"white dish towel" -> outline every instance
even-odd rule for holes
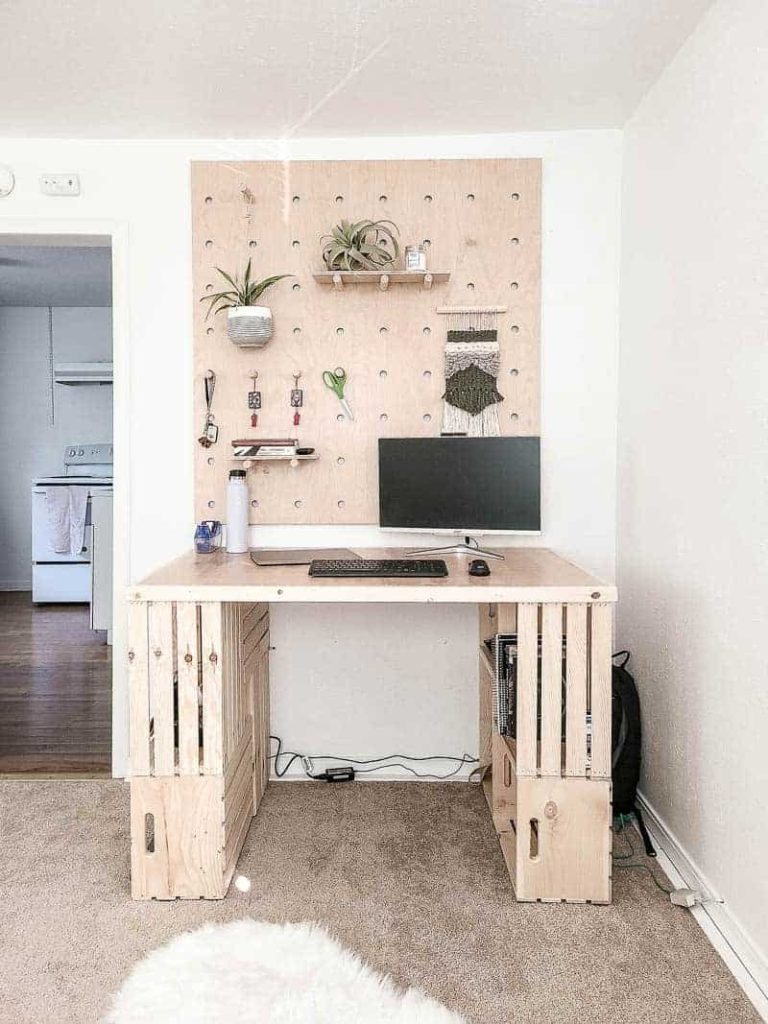
[[[59,554],[68,554],[79,555],[83,549],[88,496],[88,487],[80,486],[54,486],[46,489],[46,507],[51,544],[54,551]]]

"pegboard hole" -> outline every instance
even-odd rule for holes
[[[293,248],[296,248],[300,247],[300,242],[298,239],[294,239],[291,244]]]
[[[510,283],[510,288],[513,290],[518,290],[519,288],[519,283],[516,281],[514,281]]]
[[[424,197],[424,201],[430,204],[433,200],[433,196],[430,194],[426,194]]]
[[[254,508],[258,508],[259,506],[259,501],[256,499],[252,499],[250,503],[251,507]]]
[[[388,199],[387,194],[383,194],[379,196],[379,202],[382,203],[386,203]]]
[[[388,333],[388,328],[385,326],[380,326],[379,331],[380,335],[384,335]]]
[[[423,373],[423,378],[429,381],[432,377],[432,371],[430,370],[425,370]]]
[[[206,292],[212,292],[213,288],[213,284],[208,283],[210,284],[206,284],[205,288]]]
[[[381,369],[379,372],[379,377],[382,379],[386,379],[388,376],[388,371],[385,369]]]
[[[343,327],[341,326],[340,326],[336,328],[336,333],[339,337],[340,336],[344,335],[345,331]]]
[[[519,371],[517,368],[513,368],[509,371],[511,376],[515,376],[515,377],[519,375]]]
[[[340,509],[344,509],[346,506],[346,502],[342,499],[341,499],[337,501],[337,507]]]
[[[206,196],[204,200],[205,204],[209,205],[213,203],[213,197],[211,196]]]
[[[342,455],[336,458],[337,465],[342,466],[345,464],[345,459]]]
[[[298,283],[294,283],[292,286],[292,290],[295,292],[301,290],[301,285]]]
[[[294,501],[294,507],[298,509],[302,508],[303,506],[303,501],[300,499],[298,499]]]
[[[510,197],[513,201],[519,201],[520,197],[520,194],[516,192],[513,192]]]
[[[387,413],[381,413],[379,417],[380,422],[387,422],[389,418]]]
[[[423,329],[422,333],[425,335],[430,335],[431,333],[431,329],[429,326],[425,326]]]
[[[249,247],[252,248],[256,248],[258,243],[255,239],[251,239],[249,242]]]
[[[292,198],[292,203],[294,204],[298,204],[302,198],[298,195],[293,195]]]
[[[468,282],[467,285],[467,289],[471,291],[475,290],[475,284],[472,282]]]
[[[510,418],[512,421],[516,421],[519,419],[519,415],[514,412],[510,414]]]
[[[515,246],[519,245],[520,241],[521,240],[517,237],[512,237],[510,240],[510,244],[514,246]]]
[[[204,244],[206,248],[210,249],[213,245],[213,241],[211,239],[207,239]]]
[[[210,336],[211,335],[214,333],[214,328],[210,327],[206,329],[206,334]]]
[[[422,418],[423,418],[423,421],[427,423],[431,422],[432,418],[431,414],[429,413],[425,413]]]
[[[475,194],[473,193],[467,193],[466,197],[468,201],[472,202],[473,201],[475,200]]]
[[[207,507],[211,509],[215,508],[216,504],[215,500],[211,500],[207,502]]]
[[[338,193],[335,197],[335,202],[338,204],[343,203],[344,199],[344,196]]]
[[[213,466],[215,463],[215,459],[213,456],[209,456],[206,461],[209,466]]]
[[[511,332],[514,334],[518,334],[520,330],[519,325],[515,324],[511,326]]]
[[[432,243],[430,238],[426,238],[422,240],[422,245],[426,248],[430,248]]]
[[[342,413],[338,413],[340,414],[337,414],[336,418],[338,422],[344,422],[346,418],[346,416]]]
[[[297,326],[293,328],[293,334],[296,335],[300,335],[301,333],[301,328]]]

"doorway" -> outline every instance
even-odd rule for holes
[[[0,235],[0,473],[0,523],[5,541],[0,549],[0,773],[18,775],[106,775],[112,770],[113,510],[113,378],[112,241],[109,235],[5,235]]]

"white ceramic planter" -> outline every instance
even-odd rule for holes
[[[273,322],[271,308],[262,306],[239,306],[228,309],[227,329],[230,340],[236,345],[242,347],[264,347],[272,336]]]

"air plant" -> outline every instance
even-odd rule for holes
[[[251,280],[251,259],[249,259],[241,279],[234,278],[216,266],[217,271],[232,288],[228,290],[206,295],[199,301],[210,303],[206,318],[223,310],[241,306],[254,306],[263,293],[270,287],[284,278],[294,276],[289,274],[276,275],[259,280]]]
[[[330,271],[373,271],[384,270],[392,265],[400,252],[396,236],[399,232],[397,226],[390,220],[374,221],[367,219],[355,223],[344,220],[335,226],[332,233],[321,238],[323,260]]]

